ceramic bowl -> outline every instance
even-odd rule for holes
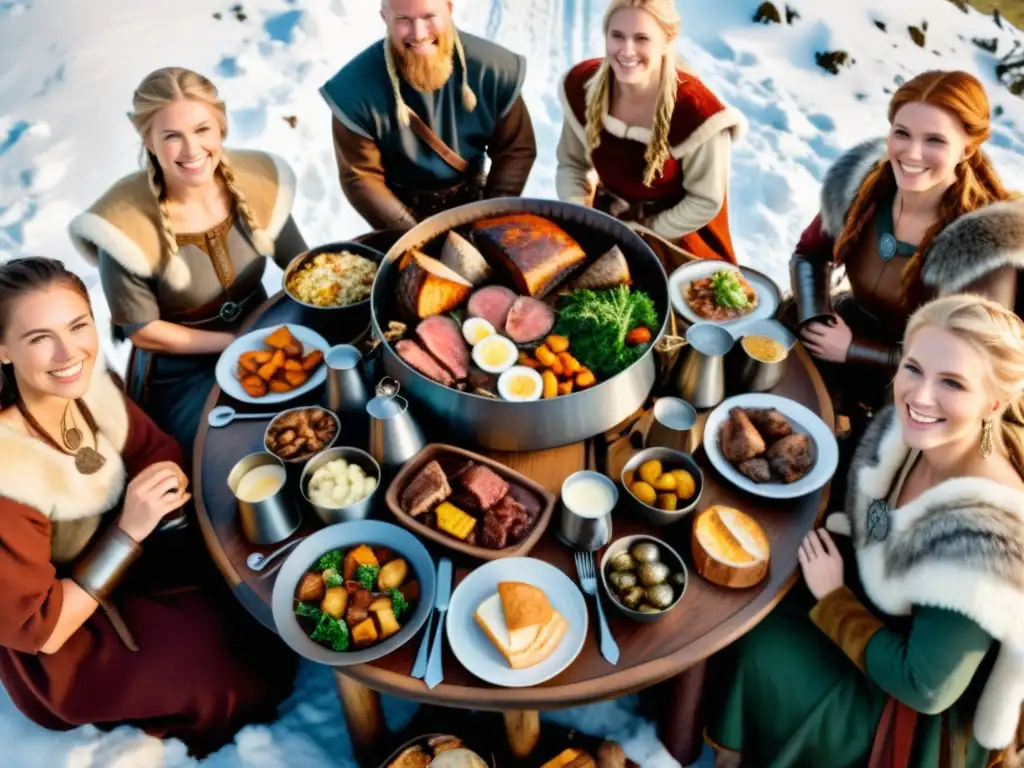
[[[642,534],[621,537],[612,542],[606,550],[600,564],[600,580],[604,594],[615,609],[628,618],[643,623],[653,623],[662,619],[678,606],[684,595],[689,583],[689,575],[685,563],[676,550],[660,539]],[[655,613],[639,611],[628,607],[614,594],[608,579],[612,559],[622,552],[629,552],[637,543],[650,542],[656,544],[660,551],[660,561],[668,565],[672,573],[682,573],[684,579],[682,589],[677,589],[675,599],[667,608]]]
[[[358,448],[346,446],[336,446],[321,451],[308,460],[300,476],[299,485],[303,497],[325,525],[366,519],[372,511],[374,503],[379,496],[381,481],[381,472],[379,464],[366,452]],[[360,466],[367,476],[376,480],[376,486],[370,494],[359,501],[339,507],[320,506],[314,503],[308,495],[309,482],[316,471],[330,462],[341,458],[349,463]]]
[[[620,497],[631,511],[649,523],[660,526],[673,524],[683,519],[695,510],[703,492],[704,474],[691,455],[670,448],[654,447],[637,452],[624,466],[620,478],[623,488]],[[695,483],[695,491],[690,499],[677,502],[684,505],[673,511],[663,510],[643,502],[630,491],[630,480],[647,460],[660,460],[663,466],[672,469],[683,469],[691,474]]]

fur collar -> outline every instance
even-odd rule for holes
[[[890,615],[909,615],[914,605],[928,605],[953,610],[970,618],[1001,643],[997,661],[983,691],[974,720],[975,738],[987,749],[1001,749],[1012,741],[1024,700],[1024,493],[983,478],[959,478],[940,483],[891,514],[889,535],[880,543],[867,535],[867,510],[874,499],[885,499],[909,455],[893,406],[880,412],[859,447],[851,468],[847,510],[862,583],[871,600]]]
[[[57,451],[38,440],[0,424],[0,496],[31,507],[53,521],[74,520],[102,514],[113,508],[125,488],[126,473],[121,453],[128,439],[129,417],[123,394],[108,373],[102,360],[97,360],[91,387],[83,398],[93,414],[100,431],[98,449],[108,460],[98,473],[86,476],[75,471],[73,458]]]
[[[145,173],[141,171],[122,178],[85,212],[75,217],[69,225],[69,233],[77,250],[94,266],[98,263],[99,250],[105,251],[130,273],[143,278],[160,277],[176,290],[182,290],[190,284],[191,276],[187,264],[179,255],[171,256],[164,252],[158,211]],[[255,151],[233,150],[228,152],[237,182],[256,218],[271,239],[277,239],[291,212],[295,190],[295,176],[287,162],[274,155]]]
[[[1008,266],[1024,271],[1024,198],[992,204],[959,218],[939,233],[926,256],[922,271],[922,281],[940,295],[959,292],[992,271]],[[821,189],[821,211],[823,228],[831,237],[837,237],[843,228],[847,214],[865,178],[886,156],[886,141],[880,138],[863,142],[842,155],[827,172]]]

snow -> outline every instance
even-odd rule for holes
[[[139,142],[125,116],[134,87],[149,70],[175,63],[211,75],[230,108],[230,145],[275,151],[294,165],[299,182],[294,214],[309,243],[346,239],[367,229],[339,192],[329,129],[329,112],[316,91],[345,61],[383,33],[375,1],[363,0],[247,0],[241,21],[226,0],[125,3],[107,0],[0,0],[0,227],[0,261],[33,253],[62,258],[88,280],[101,320],[106,314],[93,270],[71,249],[66,224],[117,178],[138,168]],[[1011,187],[1024,171],[1024,103],[995,81],[994,64],[1020,34],[976,12],[965,15],[945,0],[789,0],[800,16],[793,25],[756,25],[750,20],[760,0],[676,0],[684,21],[683,56],[718,95],[747,114],[751,130],[733,155],[730,201],[731,227],[741,262],[763,269],[786,289],[788,254],[815,212],[823,173],[844,148],[886,131],[886,103],[896,84],[927,68],[965,69],[981,77],[998,112],[987,150]],[[535,127],[539,154],[525,195],[554,197],[555,146],[562,121],[556,83],[574,61],[601,53],[603,0],[456,0],[456,21],[463,29],[499,41],[529,58],[524,93]],[[303,664],[295,691],[272,726],[249,727],[203,766],[354,765],[329,670]],[[5,696],[0,696],[0,744],[11,745],[0,762],[15,768],[62,765],[75,768],[194,765],[179,742],[161,742],[126,726],[106,734],[88,726],[58,735],[27,723]],[[618,740],[643,768],[677,766],[657,741],[652,724],[637,715],[635,696],[619,701],[545,715],[548,719]],[[815,66],[816,51],[848,50],[856,63],[834,77]],[[408,721],[416,706],[386,698],[386,715],[392,727]],[[913,43],[906,28],[928,22],[925,47]],[[973,37],[999,39],[996,57],[970,43]],[[272,288],[280,276],[272,266],[266,279]]]

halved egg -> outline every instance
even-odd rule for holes
[[[498,382],[498,393],[504,400],[519,402],[533,401],[540,399],[543,392],[543,381],[541,375],[534,369],[524,366],[513,366],[500,375]]]
[[[484,318],[476,317],[470,317],[462,325],[462,332],[465,339],[471,347],[487,337],[494,335],[496,332],[492,324]]]
[[[479,368],[487,373],[498,374],[508,369],[518,361],[518,349],[512,341],[505,337],[495,334],[484,338],[473,346],[472,353],[472,359]]]

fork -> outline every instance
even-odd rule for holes
[[[619,648],[613,637],[604,613],[600,597],[597,590],[597,583],[593,553],[588,551],[575,553],[575,561],[580,583],[585,594],[593,596],[596,602],[600,628],[600,648],[602,656],[610,663],[616,665],[619,659]]]

